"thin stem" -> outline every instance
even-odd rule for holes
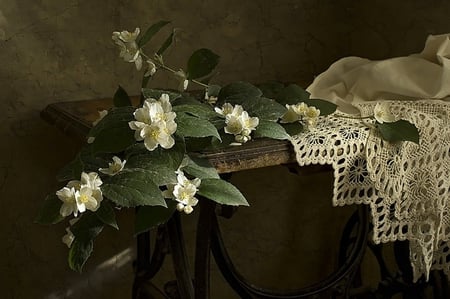
[[[149,60],[149,59],[152,61],[160,68],[170,72],[174,74],[177,72],[172,68],[154,59],[151,59],[144,53],[141,50],[141,55],[147,59],[145,60]],[[199,81],[194,79],[190,79],[190,81],[205,88],[209,87],[208,86],[208,85],[203,83]]]

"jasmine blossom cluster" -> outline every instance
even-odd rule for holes
[[[57,197],[63,202],[60,209],[60,214],[65,217],[73,213],[76,218],[78,213],[82,213],[88,210],[95,211],[98,209],[103,198],[102,192],[100,188],[102,181],[97,172],[92,172],[88,173],[82,172],[81,176],[81,180],[73,180],[68,182],[66,186],[56,192]]]
[[[169,98],[168,94],[162,94],[158,100],[152,98],[146,99],[142,107],[135,110],[134,115],[136,121],[129,121],[129,127],[133,130],[135,130],[135,138],[138,142],[143,140],[146,148],[151,152],[159,146],[165,149],[171,148],[175,143],[173,136],[177,128],[177,125],[175,121],[176,113],[172,111],[172,107]]]
[[[177,173],[177,184],[169,185],[167,186],[167,190],[163,192],[163,196],[167,198],[172,198],[178,202],[177,206],[177,210],[185,212],[186,214],[190,214],[193,210],[193,207],[197,205],[198,200],[195,196],[201,183],[201,179],[195,178],[192,180],[187,179],[183,172],[179,170]]]
[[[317,123],[320,114],[320,110],[313,106],[309,106],[303,102],[297,104],[291,105],[286,105],[287,110],[281,118],[281,123],[287,123],[300,122],[304,125],[311,127],[315,127]]]
[[[233,134],[235,137],[235,141],[240,144],[245,143],[251,139],[251,132],[256,129],[259,123],[258,117],[250,117],[247,111],[245,111],[241,105],[236,105],[234,106],[229,103],[225,103],[221,108],[216,107],[215,110],[218,113],[225,116],[225,122],[226,126],[224,130],[228,134]]]

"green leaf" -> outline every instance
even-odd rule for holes
[[[318,109],[320,110],[320,115],[323,116],[329,115],[335,112],[337,108],[337,105],[328,101],[320,99],[310,99],[303,102],[309,106],[313,106]]]
[[[81,273],[83,267],[87,260],[90,256],[93,250],[93,240],[79,240],[75,239],[73,242],[69,251],[68,260],[69,267],[73,270]]]
[[[65,181],[79,179],[81,175],[81,173],[84,169],[84,164],[80,156],[82,152],[78,153],[74,160],[70,162],[66,165],[57,173],[56,177],[58,181]]]
[[[153,89],[148,88],[144,88],[142,91],[143,96],[147,99],[148,98],[159,99],[163,93],[168,95],[171,102],[181,97],[181,94],[177,92],[167,90]]]
[[[95,213],[98,218],[105,224],[110,226],[118,230],[119,229],[115,216],[115,212],[113,208],[109,203],[108,201],[102,201],[100,206],[98,210]]]
[[[297,135],[303,131],[303,125],[300,123],[298,122],[294,122],[296,123],[292,123],[282,124],[282,125],[287,133],[291,136]]]
[[[220,204],[231,205],[235,206],[240,205],[248,206],[248,203],[245,198],[242,194],[235,186],[228,182],[220,179],[203,179],[199,187],[198,194],[216,202]]]
[[[211,72],[217,65],[219,61],[219,56],[208,49],[202,48],[203,49],[196,50],[190,57],[187,64],[187,79],[197,79],[205,76],[211,73]]]
[[[167,206],[158,187],[152,180],[152,176],[146,172],[141,170],[130,170],[126,171],[124,170],[104,182],[102,186],[103,195],[118,205],[125,207],[132,207],[144,205],[153,205]]]
[[[176,183],[176,176],[175,172],[179,167],[184,157],[186,150],[184,141],[182,138],[175,136],[175,145],[169,149],[158,148],[153,151],[148,151],[142,143],[137,144],[127,149],[126,154],[127,162],[124,169],[139,170],[147,172],[147,174],[156,185],[161,186],[173,183]]]
[[[230,84],[223,87],[220,91],[218,97],[218,105],[222,105],[227,102],[233,104],[241,104],[247,99],[256,97],[260,97],[263,93],[258,88],[251,84],[246,82],[235,82]]]
[[[271,99],[260,97],[256,97],[254,98],[250,98],[242,103],[243,108],[251,114],[251,116],[256,116],[262,120],[276,121],[286,112],[286,108],[282,105],[275,101]]]
[[[126,91],[120,86],[119,86],[115,93],[113,98],[113,102],[115,107],[119,107],[132,106],[131,100],[130,99]]]
[[[283,127],[279,124],[275,122],[271,121],[269,121],[261,120],[254,133],[255,138],[256,137],[266,137],[274,139],[283,140],[289,139],[290,137],[289,135]]]
[[[209,96],[218,97],[219,93],[221,89],[221,86],[212,84],[209,84],[206,90]]]
[[[68,262],[70,268],[76,271],[81,272],[84,265],[87,260],[91,254],[93,250],[93,241],[103,229],[103,223],[99,220],[95,214],[91,213],[85,213],[70,229],[73,234],[74,234],[75,238],[69,251]]]
[[[118,107],[111,109],[107,115],[94,127],[91,130],[88,136],[95,137],[92,147],[94,152],[99,152],[114,153],[122,151],[135,142],[134,131],[130,129],[128,123],[134,119],[133,113],[136,109],[130,106],[126,107]]]
[[[150,41],[153,36],[157,33],[165,26],[171,22],[169,21],[160,21],[150,26],[137,42],[139,48],[143,47],[146,43]]]
[[[138,208],[135,219],[135,234],[143,233],[159,225],[166,223],[173,214],[177,206],[177,202],[173,200],[169,200],[167,203],[167,207],[155,206],[143,206]]]
[[[49,194],[43,203],[37,216],[35,220],[36,223],[41,224],[55,224],[63,220],[65,218],[60,214],[60,210],[62,203],[62,201],[55,195],[57,194]]]
[[[174,106],[172,110],[177,113],[184,113],[204,119],[210,119],[216,117],[218,114],[208,105],[200,103],[196,104],[186,104]]]
[[[276,97],[284,88],[284,84],[283,84],[279,82],[271,81],[273,82],[268,82],[261,84],[257,85],[257,86],[262,92],[263,96],[267,98],[276,99]]]
[[[108,163],[112,160],[112,155],[108,154],[103,154],[99,156],[94,155],[92,145],[85,145],[80,151],[77,155],[74,160],[61,169],[57,175],[57,179],[60,181],[79,180],[81,175],[81,171],[88,172],[95,171],[97,172],[99,168],[103,168],[108,167]]]
[[[206,179],[211,178],[220,179],[216,169],[215,169],[207,159],[195,157],[186,156],[186,162],[182,162],[187,165],[185,166],[184,166],[182,170],[186,173],[194,177],[196,177],[202,179]]]
[[[189,115],[185,113],[178,113],[175,120],[177,124],[177,134],[186,137],[205,137],[212,136],[220,139],[220,136],[216,128],[212,123],[207,120]]]
[[[279,103],[283,104],[287,104],[291,105],[296,104],[300,102],[303,102],[309,99],[310,95],[308,92],[301,87],[295,84],[291,84],[279,91],[279,92],[275,97],[275,98]]]
[[[390,142],[405,141],[410,141],[419,144],[419,132],[415,125],[405,120],[400,120],[395,122],[389,123],[377,123],[377,127],[379,128],[381,135],[383,139]]]
[[[172,32],[163,43],[156,53],[159,55],[162,55],[167,49],[172,44],[175,31],[172,31]]]

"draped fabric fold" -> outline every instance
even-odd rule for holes
[[[333,205],[366,204],[370,206],[373,225],[373,239],[375,243],[403,240],[410,240],[410,258],[416,281],[423,275],[427,280],[431,269],[439,269],[450,275],[450,104],[449,100],[450,90],[450,35],[430,36],[422,53],[380,61],[374,61],[353,57],[344,58],[334,64],[308,87],[311,97],[329,100],[337,104],[341,113],[321,118],[317,127],[291,138],[300,165],[315,164],[330,164],[334,167],[334,180]],[[414,124],[420,131],[420,145],[410,142],[390,143],[383,140],[373,126],[374,120],[362,120],[342,117],[343,115],[358,114],[364,117],[372,115],[375,106],[378,101],[388,101],[394,114]]]

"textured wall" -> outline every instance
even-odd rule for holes
[[[421,51],[426,35],[450,32],[450,2],[442,0],[392,1],[388,0],[336,1],[332,0],[228,1],[195,0],[189,1],[161,0],[34,0],[1,0],[0,5],[0,122],[0,210],[2,214],[0,222],[0,287],[4,298],[126,298],[131,284],[130,257],[133,251],[126,248],[132,243],[131,228],[127,215],[121,215],[122,230],[118,233],[107,230],[96,243],[95,255],[90,261],[84,276],[70,272],[65,261],[67,250],[59,240],[64,233],[64,226],[44,227],[33,224],[33,218],[45,195],[55,189],[54,175],[59,168],[72,158],[79,145],[63,136],[59,131],[40,120],[39,113],[48,103],[111,96],[119,82],[132,93],[138,92],[138,75],[131,65],[119,60],[117,50],[109,39],[113,30],[144,27],[159,19],[169,19],[180,29],[176,44],[167,54],[173,65],[183,66],[187,55],[198,47],[210,47],[222,57],[218,82],[240,79],[259,82],[269,79],[303,82],[310,80],[338,58],[350,55],[379,59]],[[293,276],[291,269],[282,275],[285,265],[280,268],[264,262],[264,254],[287,265],[293,263],[287,254],[303,255],[291,246],[304,241],[322,261],[329,234],[320,229],[304,236],[295,227],[305,228],[307,232],[320,225],[309,218],[304,222],[286,212],[295,208],[301,212],[308,208],[293,195],[300,189],[322,189],[319,184],[329,185],[329,178],[297,183],[291,174],[277,167],[276,172],[284,179],[278,183],[291,182],[282,192],[290,191],[286,207],[279,210],[273,205],[279,192],[275,187],[263,193],[269,199],[242,212],[251,224],[243,231],[248,232],[261,228],[258,223],[268,225],[251,240],[239,232],[239,217],[234,225],[224,223],[230,232],[231,247],[236,254],[252,244],[256,244],[245,259],[237,257],[244,271],[255,279],[268,285],[279,285],[283,283],[269,278]],[[239,174],[236,179],[249,194],[250,201],[257,202],[260,198],[258,181],[271,181],[272,170]],[[163,78],[154,83],[159,86],[172,85]],[[192,235],[192,220],[187,219],[188,234]],[[271,225],[265,222],[267,218],[277,220]],[[324,210],[329,203],[325,200],[320,208]],[[221,291],[223,298],[231,298]],[[277,236],[274,243],[270,235]]]

